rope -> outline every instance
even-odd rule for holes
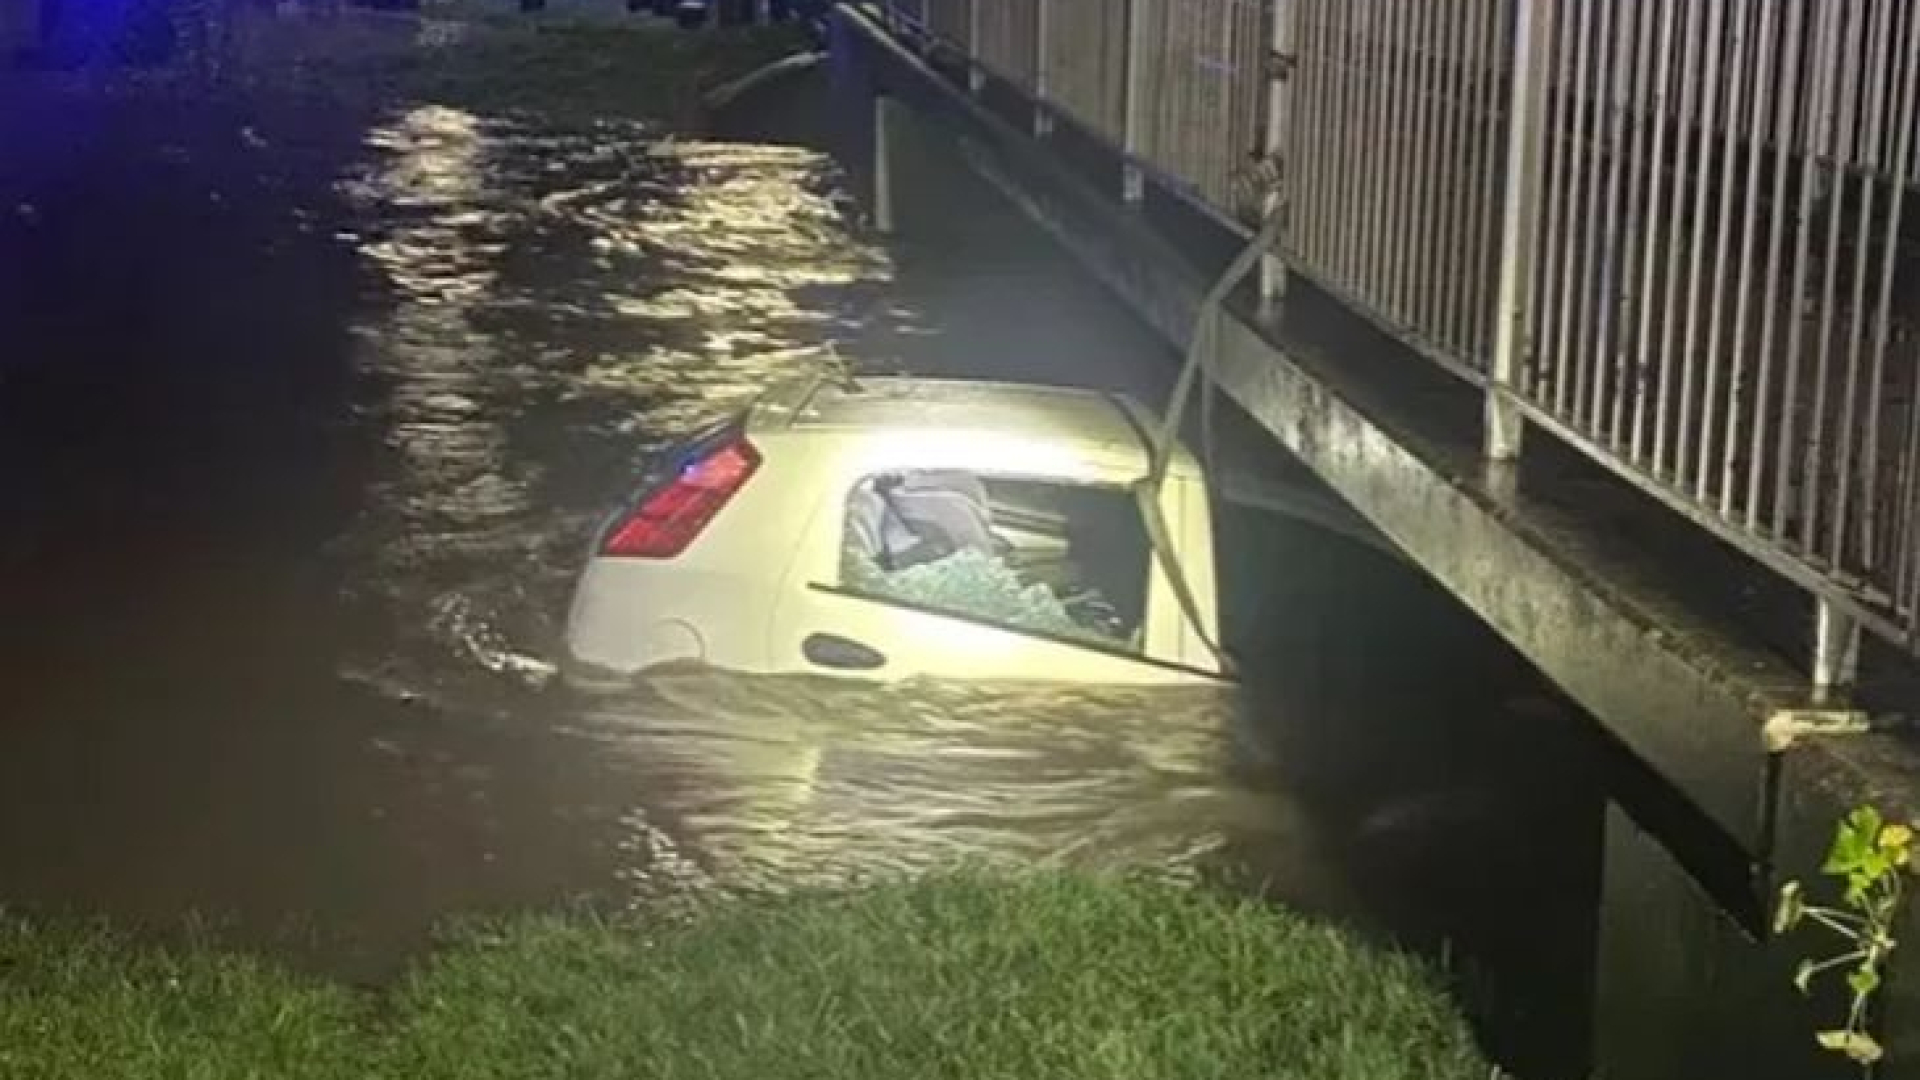
[[[1281,213],[1274,213],[1268,217],[1259,231],[1220,275],[1200,302],[1181,370],[1160,430],[1151,448],[1150,481],[1156,488],[1160,486],[1170,465],[1180,426],[1199,377],[1204,374],[1209,376],[1209,387],[1214,382],[1205,367],[1216,343],[1222,305],[1244,277],[1278,240],[1285,219]]]
[[[1244,277],[1278,240],[1283,218],[1276,212],[1221,274],[1200,302],[1179,378],[1160,429],[1149,449],[1149,473],[1135,490],[1152,542],[1174,593],[1195,635],[1214,657],[1222,673],[1232,674],[1235,666],[1231,657],[1203,623],[1198,602],[1186,573],[1172,547],[1162,509],[1162,493],[1188,403],[1202,374],[1209,377],[1202,398],[1203,449],[1209,486],[1212,482],[1212,393],[1215,383],[1206,364],[1216,344],[1222,305]]]

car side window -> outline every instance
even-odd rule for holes
[[[1150,542],[1133,496],[1124,489],[977,474],[962,470],[909,470],[864,477],[849,494],[842,548],[840,587],[868,598],[894,602],[1009,629],[1140,653],[1151,557]]]

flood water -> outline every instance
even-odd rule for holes
[[[634,123],[567,124],[408,104],[365,116],[250,98],[186,101],[35,84],[0,101],[0,676],[0,903],[167,927],[197,910],[238,940],[356,980],[388,977],[448,914],[578,898],[629,905],[842,882],[978,856],[1125,863],[1255,887],[1454,959],[1496,1050],[1525,1063],[1576,1043],[1591,925],[1599,807],[1579,723],[1468,616],[1403,565],[1304,527],[1223,511],[1229,633],[1260,676],[1241,694],[842,683],[679,672],[615,697],[576,697],[551,679],[560,617],[589,533],[644,451],[821,362],[824,342],[860,368],[1022,377],[1154,391],[1174,374],[1165,349],[987,194],[956,179],[951,224],[889,246],[861,228],[833,161],[809,149],[681,139]]]

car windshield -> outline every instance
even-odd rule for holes
[[[895,472],[868,477],[856,485],[849,499],[842,562],[843,584],[859,592],[1013,629],[1140,651],[1150,553],[1148,537],[1133,499],[1122,489],[981,475],[957,470]]]

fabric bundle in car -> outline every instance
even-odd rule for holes
[[[991,556],[1000,550],[993,533],[991,511],[984,485],[971,473],[954,470],[926,470],[879,477],[859,487],[850,508],[850,525],[858,551],[885,570],[896,571],[969,551]]]

